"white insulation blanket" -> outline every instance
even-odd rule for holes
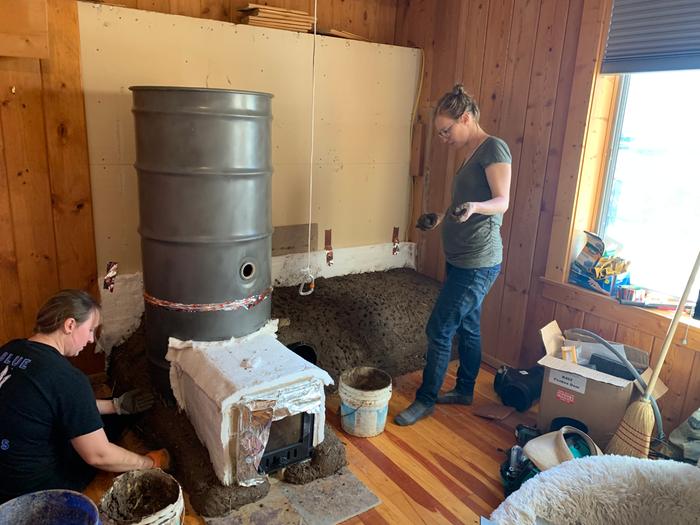
[[[324,386],[334,383],[328,373],[298,356],[277,340],[275,334],[275,322],[271,322],[259,331],[244,338],[218,342],[181,341],[171,337],[166,358],[171,363],[170,374],[171,387],[180,408],[185,410],[201,441],[207,448],[216,474],[224,485],[237,484],[248,486],[262,482],[264,478],[256,473],[269,436],[270,425],[273,421],[304,412],[314,414],[313,446],[322,442],[325,419],[325,399]]]

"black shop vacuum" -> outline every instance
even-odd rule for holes
[[[528,369],[519,369],[513,368],[503,365],[498,369],[494,379],[494,389],[499,396],[503,404],[515,408],[518,412],[523,412],[529,409],[535,401],[539,399],[541,392],[544,373],[544,368],[538,365]]]

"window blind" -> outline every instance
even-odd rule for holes
[[[601,68],[601,73],[627,73],[689,69],[700,69],[700,0],[613,0],[612,15],[605,52]]]

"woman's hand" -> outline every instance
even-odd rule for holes
[[[462,223],[467,221],[475,211],[475,207],[473,202],[465,202],[455,207],[451,210],[450,217],[454,221]]]
[[[429,231],[435,229],[442,221],[444,217],[444,214],[431,213],[427,213],[420,216],[415,227],[423,231]]]

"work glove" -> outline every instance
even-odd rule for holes
[[[159,468],[165,471],[171,470],[171,458],[169,452],[164,448],[162,449],[154,450],[149,452],[144,455],[148,457],[154,462],[152,468]]]
[[[431,230],[437,225],[438,221],[438,215],[435,213],[428,213],[420,216],[415,227],[423,231]]]
[[[121,396],[112,400],[117,414],[122,415],[139,413],[148,410],[154,404],[154,395],[149,391],[137,389],[126,392]]]

